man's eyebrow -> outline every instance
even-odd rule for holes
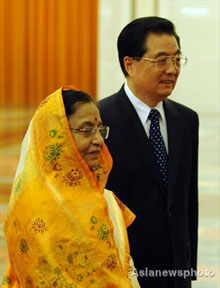
[[[169,56],[171,55],[165,52],[158,52],[155,56],[155,58],[157,58],[161,56]],[[171,56],[176,55],[181,55],[181,51],[179,50],[177,50],[176,53],[175,53]]]

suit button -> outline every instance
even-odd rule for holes
[[[163,256],[167,257],[169,255],[166,251],[165,253],[164,251]]]
[[[172,216],[171,210],[168,210],[168,216],[172,217],[170,216]]]

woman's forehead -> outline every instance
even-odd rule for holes
[[[74,114],[69,116],[69,123],[75,123],[86,124],[90,126],[92,125],[96,125],[102,122],[101,119],[99,111],[97,107],[94,103],[86,103],[79,106],[79,107]]]

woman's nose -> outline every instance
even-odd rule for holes
[[[96,130],[96,132],[93,136],[92,141],[92,143],[96,145],[103,146],[104,142],[104,140],[99,130]]]

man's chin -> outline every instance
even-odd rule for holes
[[[165,92],[164,90],[164,93],[160,93],[159,96],[161,100],[161,101],[166,99],[167,98],[171,95],[173,90],[169,90],[171,91],[167,91]]]

